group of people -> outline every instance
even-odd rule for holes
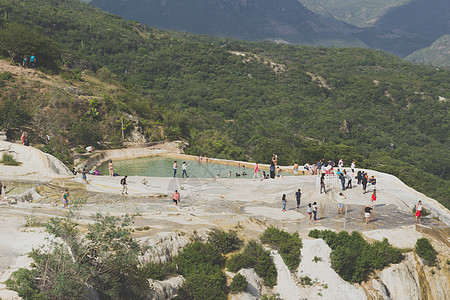
[[[26,53],[23,57],[22,63],[22,67],[26,68],[29,67],[34,68],[37,61],[36,57],[34,53],[32,53],[29,57]]]
[[[187,173],[187,169],[188,165],[185,161],[183,161],[182,166],[182,178],[184,178],[186,176],[187,179],[189,177]],[[177,161],[174,161],[173,166],[173,177],[176,177],[176,175],[178,167]]]

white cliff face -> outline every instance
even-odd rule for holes
[[[422,299],[420,291],[420,286],[416,269],[416,263],[412,253],[406,253],[404,261],[381,271],[378,275],[380,280],[379,285],[384,286],[386,290],[385,296],[388,296],[392,299],[405,299],[418,300]]]
[[[263,287],[264,288],[262,279],[259,277],[253,269],[249,268],[250,269],[242,269],[237,273],[239,273],[245,277],[248,283],[248,285],[246,291],[235,295],[232,295],[231,299],[234,300],[256,300],[260,298]],[[230,277],[234,276],[236,274],[231,273]]]
[[[149,280],[150,287],[154,292],[152,296],[152,300],[161,300],[170,299],[175,296],[178,290],[184,283],[185,279],[181,276],[176,276],[163,281],[151,280]]]
[[[195,239],[199,239],[203,241],[207,241],[208,234],[206,233],[210,230],[201,230],[194,233],[187,234],[178,232],[160,233],[146,240],[147,245],[151,247],[146,253],[142,259],[145,261],[151,261],[157,264],[163,264],[169,261],[172,257],[176,256],[179,252],[181,250]]]

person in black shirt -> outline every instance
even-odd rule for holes
[[[366,222],[367,223],[369,223],[370,222],[372,207],[368,206],[367,205],[364,209],[365,216]]]
[[[127,184],[127,176],[124,176],[124,178],[122,178],[120,182],[123,188],[122,189],[122,194],[128,194],[127,191],[128,191]]]

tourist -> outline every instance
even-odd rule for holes
[[[28,56],[25,54],[23,57],[22,65],[25,69],[27,67],[28,61]]]
[[[282,204],[283,208],[282,211],[284,212],[286,211],[286,207],[287,203],[286,194],[283,194],[282,199]]]
[[[372,185],[372,186],[375,191],[376,187],[376,180],[375,176],[371,176],[368,181],[369,184]]]
[[[177,169],[177,161],[174,161],[173,166],[173,177],[176,177]]]
[[[307,162],[304,166],[304,170],[307,171],[309,171],[310,166]]]
[[[419,222],[420,222],[420,218],[422,213],[423,208],[422,203],[423,202],[419,201],[415,208],[416,212],[415,213],[415,219],[416,223]]]
[[[187,166],[188,164],[184,161],[182,164],[182,178],[184,178],[185,174],[187,178],[189,177],[187,173]],[[231,176],[231,171],[230,174]]]
[[[338,167],[341,171],[342,170],[344,163],[342,157],[338,162]]]
[[[85,149],[88,153],[92,152],[94,149],[94,148],[91,144],[89,147],[88,145]]]
[[[274,153],[273,154],[272,161],[276,166],[277,164],[277,160],[278,156]]]
[[[255,164],[254,173],[253,180],[256,180],[256,177],[261,180],[261,178],[259,172],[259,167],[258,163]]]
[[[238,173],[235,173],[236,178],[237,177],[242,176]]]
[[[314,202],[313,201],[312,210],[314,217],[314,221],[318,220],[317,219],[317,213],[318,209],[317,204],[318,203]]]
[[[352,161],[351,165],[352,175],[353,177],[354,175],[356,166],[355,161]]]
[[[77,175],[77,171],[75,167],[73,167],[72,171],[73,175]]]
[[[368,205],[364,208],[364,210],[366,223],[367,225],[370,221],[372,208]]]
[[[25,143],[25,132],[22,132],[21,138],[21,142],[23,146]]]
[[[372,194],[371,196],[372,208],[374,208],[374,204],[377,198],[376,191],[376,189],[374,189]]]
[[[297,209],[299,208],[301,200],[301,191],[299,188],[298,190],[295,194],[295,198],[297,203]]]
[[[120,181],[121,186],[122,184],[122,195],[124,194],[128,194],[127,191],[128,191],[127,182],[127,177],[126,174]]]
[[[30,65],[33,69],[35,66],[35,64],[37,60],[36,61],[36,57],[33,52],[30,57]]]
[[[341,172],[340,168],[338,171],[338,174],[337,174],[341,182],[342,190],[345,191],[345,176],[343,172]]]
[[[320,181],[320,194],[322,194],[322,189],[325,193],[325,194],[327,193],[325,183],[325,175],[324,172],[321,176]]]
[[[320,160],[316,162],[317,170],[317,174],[320,175],[322,170],[322,164],[321,160]]]
[[[221,178],[220,174],[217,174],[215,178],[217,179]]]
[[[109,172],[109,176],[113,176],[114,172],[113,171],[113,165],[112,160],[110,160],[108,166]]]
[[[276,171],[276,177],[281,178],[281,173],[282,171],[279,166],[277,166]]]
[[[344,174],[346,181],[347,179],[347,184],[346,189],[351,188],[352,188],[352,177],[347,173],[345,169],[344,170]]]
[[[172,199],[175,205],[178,206],[178,204],[180,201],[180,195],[178,191],[176,189],[175,192],[173,194]]]
[[[230,170],[228,173],[229,178],[230,177],[231,177],[232,174]]]
[[[311,221],[312,215],[312,210],[311,203],[309,203],[307,208],[307,212],[309,216],[309,221]]]
[[[294,176],[298,176],[298,170],[299,166],[298,166],[297,162],[295,162],[293,168],[294,172]]]
[[[247,174],[245,171],[241,174],[244,176],[248,175]]]
[[[368,180],[368,176],[367,173],[362,173],[362,182],[363,188],[362,186],[363,194],[367,193],[366,192]]]
[[[63,208],[68,208],[68,201],[69,193],[68,189],[66,189],[62,196],[63,204]]]
[[[342,193],[340,193],[338,199],[337,197],[338,207],[338,214],[343,214],[344,202],[344,201],[346,198],[346,196]]]
[[[6,186],[4,185],[0,187],[1,188],[0,191],[0,197],[4,203],[6,200]]]
[[[270,178],[273,179],[275,178],[275,165],[273,161],[272,160],[270,167]]]
[[[355,177],[357,180],[357,185],[360,185],[362,180],[362,171],[359,170],[357,173],[356,177]]]
[[[88,184],[87,179],[87,174],[86,165],[85,165],[82,170],[82,180],[87,184]]]

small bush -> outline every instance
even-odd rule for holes
[[[5,164],[3,165],[13,166],[17,166],[21,164],[20,162],[16,161],[12,155],[8,153],[4,152],[2,155],[2,158],[1,163]]]
[[[314,262],[316,263],[323,260],[322,259],[321,257],[314,256],[313,261]]]
[[[285,263],[292,272],[296,270],[300,263],[300,257],[302,245],[302,241],[297,232],[290,234],[286,232],[275,227],[271,226],[265,230],[263,234],[260,238],[262,243],[268,244],[279,251],[282,258]]]
[[[10,72],[6,71],[4,72],[0,72],[0,81],[12,81],[13,79],[13,74]]]
[[[301,277],[298,279],[300,279],[300,283],[303,285],[307,285],[309,286],[313,285],[313,281],[310,277],[306,276]]]
[[[245,291],[247,288],[248,283],[245,277],[242,275],[238,273],[233,278],[233,280],[230,286],[230,291],[233,293],[237,293]]]
[[[239,239],[235,231],[226,232],[222,230],[214,229],[209,235],[208,242],[216,248],[223,254],[226,254],[241,249],[243,245],[243,241]]]
[[[276,285],[277,277],[277,271],[274,263],[269,251],[265,251],[262,246],[255,241],[250,241],[244,249],[245,250],[241,253],[233,255],[227,262],[227,268],[232,272],[237,272],[243,268],[253,268],[257,274],[263,278],[265,285],[272,287]]]
[[[26,216],[25,219],[26,223],[25,221],[24,227],[43,227],[46,225],[42,222],[37,220],[36,217],[32,216]]]
[[[429,240],[425,238],[422,238],[418,239],[415,246],[415,250],[418,255],[425,260],[431,265],[436,265],[437,261],[437,257],[436,252],[432,246]]]
[[[38,288],[35,285],[34,279],[36,276],[36,270],[31,270],[20,268],[20,269],[12,273],[11,277],[6,281],[7,288],[16,291],[21,298],[25,299],[38,300],[42,300],[46,299],[45,295],[39,292]]]

